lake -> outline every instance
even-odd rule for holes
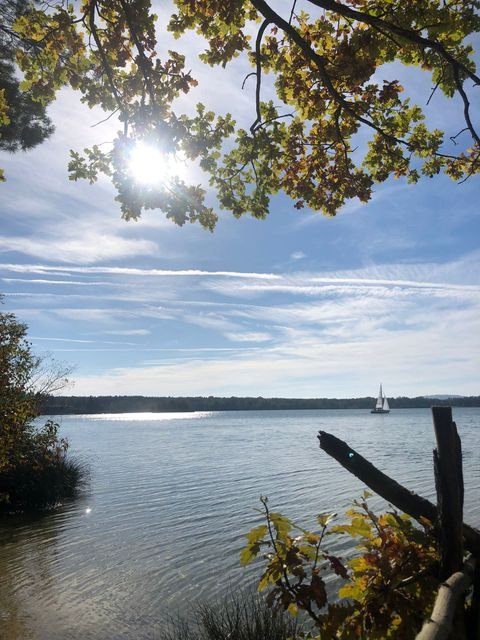
[[[232,587],[239,588],[258,574],[259,565],[247,571],[239,567],[238,557],[247,531],[259,523],[259,495],[268,495],[271,506],[308,527],[314,527],[314,516],[320,512],[345,511],[351,500],[360,496],[364,486],[319,449],[316,436],[319,429],[335,434],[404,485],[430,499],[434,498],[432,455],[434,438],[430,410],[394,410],[388,415],[373,415],[366,411],[284,411],[60,416],[61,434],[69,439],[72,453],[89,463],[92,478],[88,493],[59,510],[40,518],[18,517],[0,521],[0,638],[11,640],[140,640],[157,638],[166,618],[198,601],[218,597]],[[480,524],[480,453],[479,449],[480,409],[458,408],[453,411],[463,443],[465,487],[465,520],[477,528]],[[329,549],[345,554],[351,550],[347,541],[329,542]],[[382,500],[371,498],[373,507],[383,508]]]

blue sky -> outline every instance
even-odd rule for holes
[[[378,187],[368,206],[352,202],[333,220],[305,210],[298,213],[286,196],[274,198],[268,220],[236,219],[224,211],[213,235],[193,225],[181,229],[166,221],[160,212],[147,212],[139,222],[122,222],[112,187],[105,180],[94,186],[67,181],[68,150],[111,138],[112,122],[92,129],[102,116],[80,105],[77,95],[64,90],[50,111],[58,129],[52,139],[29,154],[1,155],[0,165],[6,169],[7,183],[0,186],[0,290],[5,293],[4,310],[13,311],[29,325],[33,347],[74,365],[72,394],[235,395],[309,397],[375,395],[381,381],[390,396],[439,393],[478,394],[480,366],[480,221],[478,177],[459,185],[441,177],[411,187],[398,180]],[[254,119],[252,97],[240,90],[243,71],[239,63],[224,74],[201,69],[200,89],[192,98],[232,113],[245,124]],[[434,122],[448,124],[454,111],[439,99],[431,107]],[[414,76],[414,94],[424,105],[430,90]],[[198,45],[190,36],[184,45],[193,52]]]

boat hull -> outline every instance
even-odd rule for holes
[[[390,413],[390,410],[380,409],[372,409],[371,412],[373,414],[386,414]]]

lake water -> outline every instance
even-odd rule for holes
[[[247,531],[259,522],[259,495],[268,495],[272,507],[313,528],[316,513],[345,510],[352,499],[359,497],[364,486],[319,449],[316,433],[321,429],[337,435],[398,481],[429,498],[435,498],[431,453],[435,443],[429,410],[396,410],[385,416],[350,410],[346,411],[285,411],[65,416],[59,418],[62,435],[69,438],[72,452],[88,462],[91,472],[90,492],[54,513],[35,519],[19,517],[0,522],[0,638],[7,640],[143,640],[157,637],[167,616],[201,599],[215,598],[233,586],[237,588],[258,575],[258,567],[247,572],[239,567],[238,557]],[[480,451],[478,445],[480,409],[456,408],[453,413],[464,445],[465,519],[474,526],[480,526]],[[329,549],[346,554],[345,542],[329,543]],[[372,498],[371,505],[382,508],[381,500]]]

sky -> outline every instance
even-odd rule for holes
[[[439,394],[480,395],[480,190],[478,177],[459,185],[442,176],[413,186],[393,180],[376,187],[373,199],[366,206],[352,200],[334,219],[307,210],[297,211],[286,195],[272,198],[270,215],[264,222],[223,212],[213,234],[193,224],[179,229],[158,211],[147,211],[138,222],[123,222],[112,186],[104,179],[95,185],[67,180],[68,151],[112,138],[113,121],[92,127],[105,116],[80,104],[78,95],[64,89],[48,112],[57,126],[53,138],[31,152],[0,156],[8,181],[0,187],[0,292],[5,293],[3,311],[11,311],[28,324],[33,350],[73,365],[72,384],[64,393],[76,395],[185,395],[311,397],[350,397],[376,395],[380,381],[388,397]],[[230,111],[243,124],[254,120],[253,88],[240,90],[245,71],[240,60],[224,72],[197,67],[194,59],[200,43],[188,35],[180,46],[186,50],[201,85],[185,102],[186,109],[199,100],[221,112]],[[434,123],[448,126],[457,115],[453,106],[436,97],[429,108]],[[413,95],[421,105],[427,101],[432,83],[409,71]]]

